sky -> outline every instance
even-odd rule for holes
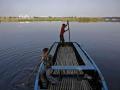
[[[19,16],[23,15],[36,16],[57,16],[55,17],[64,16],[73,16],[90,17],[100,17],[115,16],[119,17],[120,15],[120,0],[0,0],[0,16]]]

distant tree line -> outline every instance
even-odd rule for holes
[[[68,21],[66,20],[73,22],[112,22],[113,21],[120,22],[120,17],[50,17],[52,16],[46,17],[39,17],[33,16],[35,17],[0,17],[0,22],[31,22],[38,21],[36,22],[43,21]]]

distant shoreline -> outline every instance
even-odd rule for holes
[[[34,22],[49,21],[67,21],[67,20],[71,22],[120,22],[120,17],[0,17],[0,22]]]

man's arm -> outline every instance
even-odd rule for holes
[[[68,27],[65,31],[65,32],[69,30]],[[67,23],[66,26],[68,26]]]
[[[65,32],[69,30],[68,27],[66,31],[65,29]]]

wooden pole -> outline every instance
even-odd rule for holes
[[[67,20],[68,29],[69,33],[69,43],[70,41],[70,30],[69,25],[69,21]]]

